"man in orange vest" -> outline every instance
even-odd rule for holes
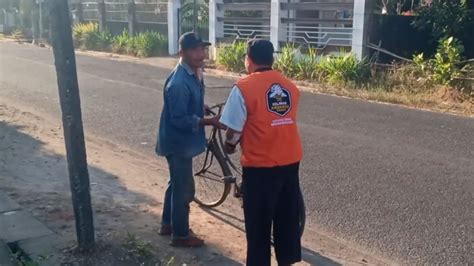
[[[222,114],[220,122],[228,127],[226,135],[225,150],[229,153],[235,152],[236,145],[240,142],[242,151],[241,162],[243,169],[243,181],[242,186],[244,211],[247,242],[247,266],[269,266],[271,262],[271,238],[272,224],[276,258],[279,265],[289,265],[301,261],[301,251],[299,217],[300,207],[299,165],[303,155],[301,142],[296,122],[300,95],[298,88],[280,73],[272,69],[274,49],[272,43],[266,40],[253,40],[248,43],[247,54],[245,63],[248,76],[240,80],[234,85]]]

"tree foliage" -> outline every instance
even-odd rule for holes
[[[472,23],[472,13],[468,10],[467,1],[465,0],[433,0],[431,5],[422,6],[417,10],[415,19],[413,25],[418,29],[431,31],[433,38],[437,40],[451,36],[461,39],[471,23]]]

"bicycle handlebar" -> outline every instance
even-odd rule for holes
[[[209,110],[208,110],[210,114],[215,116],[221,113],[222,108],[225,106],[226,102],[222,102],[224,103],[220,103],[213,106],[209,107]],[[215,109],[218,109],[217,113],[213,112],[214,111],[211,111]]]

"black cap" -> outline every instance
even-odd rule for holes
[[[274,53],[274,49],[273,45],[270,41],[261,39],[255,39],[248,42],[247,53],[247,55],[255,64],[265,66],[271,66],[273,63],[274,59],[273,55]]]
[[[182,50],[193,49],[200,46],[208,46],[212,44],[208,42],[204,42],[196,33],[192,32],[188,32],[183,34],[182,34],[179,39],[179,43],[181,51]]]

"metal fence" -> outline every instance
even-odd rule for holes
[[[246,40],[255,38],[270,39],[270,1],[264,1],[255,2],[250,1],[238,2],[240,3],[230,2],[226,2],[218,4],[218,8],[224,11],[222,16],[217,19],[223,23],[224,38],[235,40]]]
[[[134,12],[134,16],[136,19],[136,27],[138,31],[143,31],[150,30],[159,32],[167,36],[167,6],[168,2],[165,0],[145,1],[135,1],[134,4],[133,10],[130,10],[130,1],[119,0],[113,1],[104,1],[104,14],[107,28],[114,34],[119,34],[125,29],[127,29],[130,17],[130,12]],[[101,12],[98,2],[86,1],[80,1],[72,10],[74,19],[82,21],[99,21]]]
[[[98,3],[96,2],[81,2],[82,10],[82,19],[85,21],[98,21]],[[76,16],[74,17],[79,17],[79,14],[76,13],[80,11],[78,9],[74,9],[72,13]]]
[[[352,42],[352,38],[353,8],[354,4],[353,0],[297,0],[299,1],[291,0],[287,2],[283,2],[279,4],[280,20],[278,26],[278,39],[280,44],[291,43],[323,49],[330,47],[342,47],[351,46]],[[257,1],[249,0],[244,0],[236,3],[237,0],[230,0],[216,5],[223,15],[216,18],[223,23],[224,41],[227,39],[248,39],[257,38],[270,39],[271,34],[270,15],[272,11],[270,0],[264,0]]]
[[[285,39],[281,42],[292,42],[321,49],[325,49],[329,46],[334,47],[340,47],[351,46],[352,40],[352,16],[354,4],[352,0],[332,0],[304,1],[300,2],[291,2],[281,4],[281,10],[288,15],[284,18],[280,19],[286,33]]]
[[[136,9],[137,19],[139,23],[159,24],[163,25],[167,25],[167,2],[161,1],[154,2],[136,2]]]

